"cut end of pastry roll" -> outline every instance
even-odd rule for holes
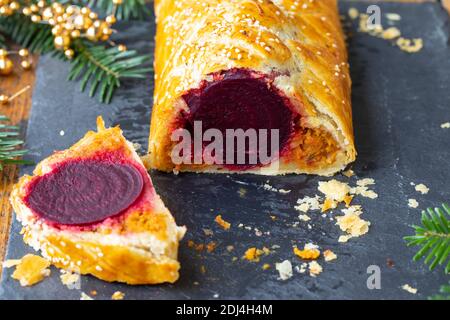
[[[57,267],[83,274],[90,274],[103,280],[123,282],[130,284],[155,284],[167,282],[173,283],[178,279],[180,266],[177,260],[178,245],[185,232],[185,227],[178,227],[170,213],[156,193],[149,176],[141,160],[135,151],[132,144],[125,139],[119,127],[105,128],[103,120],[99,117],[97,122],[98,132],[89,132],[78,142],[70,148],[56,153],[39,163],[31,176],[24,175],[14,187],[10,199],[18,219],[23,225],[23,237],[25,242],[37,250]]]
[[[288,11],[282,1],[210,1],[208,7],[192,0],[177,1],[155,1],[158,26],[156,44],[154,103],[149,144],[149,161],[152,168],[164,171],[179,171],[275,174],[302,173],[331,175],[345,168],[357,156],[354,145],[350,97],[351,84],[345,45],[335,0],[304,1],[307,6],[298,5],[303,9]],[[170,36],[177,30],[179,37]]]

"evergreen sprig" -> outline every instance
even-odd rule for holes
[[[426,211],[422,211],[421,221],[422,225],[420,226],[413,226],[416,234],[412,236],[408,236],[404,238],[407,242],[407,246],[422,246],[413,259],[417,261],[425,257],[424,263],[429,265],[430,270],[436,269],[437,265],[442,265],[446,263],[445,272],[450,274],[450,219],[450,208],[447,204],[443,204],[442,208],[428,208]]]
[[[133,50],[121,51],[116,47],[108,47],[104,45],[96,45],[85,39],[81,38],[74,41],[73,48],[76,57],[71,61],[71,69],[69,73],[69,80],[80,80],[81,84],[81,90],[84,91],[89,87],[89,95],[92,96],[98,95],[100,101],[106,103],[111,101],[114,91],[120,86],[123,79],[129,78],[145,78],[146,74],[151,71],[151,62],[150,55],[141,55]],[[53,37],[50,26],[45,24],[33,23],[27,17],[20,14],[15,14],[9,17],[4,17],[0,18],[0,31],[22,46],[27,48],[32,52],[43,54],[50,53],[63,60],[67,60],[63,53],[55,49],[53,43]]]
[[[430,297],[429,299],[432,300],[450,300],[450,281],[448,285],[442,285],[440,289],[440,293]]]
[[[31,162],[20,159],[19,158],[26,154],[28,150],[21,149],[20,147],[23,143],[23,141],[17,138],[20,134],[20,130],[18,126],[13,126],[1,123],[0,124],[0,170],[3,170],[4,166],[8,164],[26,164]],[[6,116],[0,115],[0,121],[10,121]]]
[[[1,34],[0,35],[0,48],[6,48],[6,41],[5,37]]]

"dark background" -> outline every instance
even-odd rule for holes
[[[441,123],[450,121],[450,59],[448,14],[437,4],[399,4],[385,3],[380,5],[383,13],[396,12],[403,17],[397,25],[405,37],[424,38],[424,49],[417,54],[406,54],[387,41],[357,32],[355,23],[350,29],[349,51],[353,85],[353,109],[358,158],[353,167],[358,176],[350,179],[352,185],[359,178],[370,177],[376,180],[375,190],[380,195],[376,201],[359,197],[353,202],[362,204],[365,212],[362,217],[372,222],[369,234],[340,245],[337,240],[341,232],[335,222],[322,218],[320,214],[310,213],[313,228],[309,230],[304,222],[293,228],[299,213],[294,209],[297,199],[317,193],[317,183],[325,178],[302,175],[298,176],[272,177],[181,174],[177,175],[151,172],[155,187],[179,224],[188,226],[188,232],[180,247],[181,277],[175,285],[143,286],[132,287],[120,284],[108,284],[89,276],[82,276],[81,291],[88,293],[94,289],[98,292],[96,299],[109,299],[114,290],[122,290],[128,299],[212,299],[216,297],[238,299],[422,299],[437,292],[440,286],[449,280],[440,267],[432,273],[420,262],[411,262],[417,248],[407,248],[402,237],[414,233],[409,225],[419,223],[420,210],[408,208],[408,198],[418,199],[421,209],[450,200],[449,180],[450,131],[439,128]],[[54,150],[65,149],[83,136],[86,131],[95,128],[95,119],[100,113],[108,125],[120,124],[129,140],[140,143],[146,149],[152,100],[152,74],[145,82],[126,81],[111,105],[102,105],[78,91],[78,86],[66,83],[67,65],[46,55],[40,60],[26,142],[31,152],[29,158],[37,162],[46,157]],[[287,281],[279,281],[274,264],[289,258],[294,266],[302,263],[292,254],[292,245],[303,246],[305,242],[312,242],[337,253],[338,259],[330,263],[319,260],[325,271],[316,278],[294,272],[294,276]],[[4,269],[0,293],[0,298],[79,299],[81,290],[70,290],[61,283],[58,270],[53,268],[51,277],[31,288],[21,288],[18,282],[10,278],[13,269]],[[127,23],[125,31],[118,34],[116,40],[142,52],[153,52],[154,23]],[[19,258],[33,250],[24,245],[19,234],[20,224],[13,221],[7,259]],[[247,248],[280,245],[278,249],[258,263],[243,261],[232,262],[232,256],[241,257]],[[367,268],[370,264],[381,267],[381,290],[367,290]],[[187,247],[189,238],[197,243],[218,242],[218,248],[212,253],[199,253]],[[213,220],[218,213],[233,224],[230,231],[222,231]],[[264,190],[262,186],[268,180],[273,187],[293,190],[286,195]],[[409,182],[422,183],[431,188],[429,194],[423,195],[416,192]],[[352,5],[364,11],[368,4],[341,2],[342,14]],[[241,223],[271,234],[258,237],[255,232],[236,227]],[[409,294],[399,287],[407,283],[419,290],[417,295]],[[202,228],[214,230],[214,236],[207,237]],[[270,263],[273,269],[266,271],[261,269],[263,263]],[[235,245],[234,253],[227,253],[226,245]],[[22,173],[30,173],[33,167],[23,167]],[[241,188],[246,190],[245,198],[238,195]],[[394,262],[394,267],[387,267],[388,258]],[[350,180],[338,175],[337,179],[344,181]],[[199,271],[205,265],[206,273]],[[277,216],[274,222],[269,215]]]

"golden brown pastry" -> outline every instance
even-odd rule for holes
[[[103,280],[123,282],[130,284],[154,284],[166,282],[175,282],[178,278],[179,263],[177,259],[178,244],[185,232],[185,227],[178,227],[170,213],[156,193],[151,180],[132,144],[125,139],[119,127],[105,128],[100,116],[97,121],[98,132],[89,132],[78,142],[69,149],[55,153],[38,164],[32,176],[24,175],[14,187],[10,199],[18,219],[23,225],[23,237],[25,242],[37,250],[55,266],[82,274],[91,274]]]
[[[227,172],[246,172],[260,174],[306,173],[330,175],[342,169],[357,157],[354,144],[350,95],[351,87],[345,42],[340,22],[336,0],[170,0],[154,0],[157,22],[154,105],[152,115],[149,146],[150,167],[164,171]],[[201,121],[200,133],[217,128],[225,137],[226,129],[267,130],[266,142],[270,145],[272,129],[278,130],[278,148],[269,163],[260,161],[250,162],[250,154],[263,152],[259,143],[264,139],[258,136],[258,146],[243,145],[248,162],[227,162],[228,157],[237,160],[238,148],[226,146],[222,154],[213,152],[208,154],[215,161],[185,161],[181,162],[173,161],[174,149],[181,140],[172,134],[179,129],[185,129],[194,136],[195,124]],[[182,156],[192,160],[199,153],[192,148],[192,153],[181,152]],[[204,140],[201,145],[203,156],[208,143]]]

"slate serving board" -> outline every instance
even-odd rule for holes
[[[398,26],[406,37],[424,38],[425,47],[419,54],[406,54],[386,41],[356,32],[356,25],[351,26],[349,48],[353,87],[353,101],[355,134],[359,156],[353,167],[358,176],[350,179],[353,185],[357,178],[370,177],[376,180],[377,201],[359,197],[355,202],[364,205],[364,217],[372,223],[369,234],[345,244],[338,244],[337,239],[341,233],[335,222],[311,212],[311,230],[302,222],[294,228],[299,213],[293,209],[298,198],[316,194],[317,183],[324,178],[301,175],[271,178],[246,175],[239,176],[183,174],[177,175],[150,172],[157,190],[180,225],[186,225],[189,230],[181,245],[179,257],[182,265],[180,280],[175,285],[142,286],[133,287],[120,284],[108,284],[89,276],[82,277],[80,289],[69,289],[60,283],[58,270],[52,269],[51,277],[31,288],[22,288],[11,277],[12,269],[4,269],[0,290],[0,299],[80,299],[80,292],[98,291],[97,299],[109,299],[116,290],[124,291],[127,299],[298,299],[405,299],[424,298],[436,292],[440,285],[448,281],[441,268],[431,272],[421,263],[411,261],[416,249],[406,247],[402,237],[412,233],[410,225],[419,222],[420,210],[407,208],[408,198],[417,198],[422,209],[450,200],[450,131],[439,128],[440,124],[450,120],[450,71],[449,22],[447,13],[437,4],[391,4],[380,4],[383,13],[396,12],[403,17]],[[78,91],[77,85],[66,82],[67,68],[65,64],[46,56],[40,60],[26,140],[31,153],[28,158],[37,162],[49,155],[53,150],[64,149],[82,137],[87,130],[94,129],[96,116],[101,114],[109,125],[121,124],[127,138],[146,147],[152,101],[152,76],[141,82],[129,81],[124,83],[111,105],[102,105]],[[280,281],[273,265],[289,258],[295,267],[301,262],[292,255],[293,244],[301,246],[306,242],[313,242],[336,253],[339,259],[331,263],[320,262],[325,270],[317,279],[297,272],[289,281]],[[153,52],[154,23],[134,23],[115,39],[144,52]],[[280,245],[279,249],[258,263],[242,261],[231,262],[233,257],[241,257],[248,247]],[[8,259],[18,258],[33,250],[23,244],[19,231],[22,227],[14,220],[7,255]],[[381,267],[381,290],[368,290],[366,283],[370,264]],[[212,253],[198,253],[185,245],[190,238],[198,243],[217,242],[219,247]],[[230,231],[223,231],[213,221],[218,213],[233,224]],[[426,184],[431,189],[428,195],[417,194],[410,182]],[[267,179],[273,187],[293,190],[286,195],[264,190]],[[341,2],[343,14],[352,6],[365,11],[368,4]],[[258,236],[252,231],[237,227],[241,223],[271,234]],[[399,288],[407,283],[419,290],[416,296]],[[210,238],[203,233],[204,228],[214,230],[214,235]],[[270,263],[273,269],[266,271],[261,269],[262,263]],[[230,254],[226,249],[226,245],[235,245],[235,250]],[[22,169],[22,173],[30,173],[33,168],[29,166]],[[244,198],[238,194],[242,188],[246,190]],[[387,259],[392,259],[394,266],[387,266]],[[201,266],[205,267],[206,273],[201,272]],[[350,180],[339,175],[342,181]],[[269,215],[277,216],[274,222]]]

